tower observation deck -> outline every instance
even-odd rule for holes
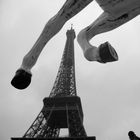
[[[67,36],[65,47],[56,79],[49,97],[44,98],[43,101],[44,105],[41,111],[32,124],[23,136],[24,137],[18,138],[10,138],[13,140],[48,140],[57,139],[82,140],[95,140],[95,137],[88,137],[86,133],[85,129],[83,125],[83,112],[80,97],[77,96],[76,88],[75,71],[74,47],[75,32],[71,27],[70,31],[69,29],[66,34]],[[60,134],[60,130],[62,129],[64,128],[68,129],[68,135],[65,137],[61,137]]]

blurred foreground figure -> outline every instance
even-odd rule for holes
[[[136,135],[133,131],[129,131],[128,134],[130,140],[140,140],[140,138],[136,136]]]
[[[118,56],[114,48],[108,43],[110,42],[106,42],[102,44],[98,47],[91,45],[90,42],[91,39],[98,34],[105,32],[110,31],[129,21],[134,18],[138,15],[140,14],[140,0],[96,0],[96,1],[104,11],[95,21],[84,29],[80,31],[78,35],[77,40],[82,50],[85,57],[88,61],[96,61],[102,63],[112,62],[118,60]],[[51,18],[46,24],[41,34],[36,42],[29,52],[27,53],[23,59],[22,65],[16,74],[16,76],[12,79],[11,83],[15,88],[22,89],[26,88],[30,83],[31,79],[31,69],[35,64],[41,52],[46,44],[53,36],[57,34],[66,22],[78,13],[83,9],[90,3],[94,0],[66,0],[66,1],[62,7],[58,12],[58,13]],[[25,78],[22,78],[24,74]]]

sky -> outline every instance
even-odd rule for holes
[[[0,140],[10,140],[11,137],[22,137],[43,107],[43,103],[42,101],[44,97],[48,97],[53,86],[57,73],[61,59],[66,39],[66,32],[71,26],[72,23],[76,33],[77,34],[82,29],[91,23],[103,12],[96,2],[94,1],[81,12],[66,23],[60,32],[53,38],[49,42],[44,49],[32,71],[32,81],[30,86],[24,90],[18,90],[11,86],[10,82],[16,71],[20,66],[23,58],[33,45],[37,39],[46,23],[61,7],[65,1],[65,0],[41,0],[0,0],[0,65],[1,63],[0,73]],[[91,40],[91,44],[98,46],[102,43],[109,41],[116,50],[119,56],[119,61],[112,63],[102,64],[95,62],[88,62],[84,57],[81,49],[75,38],[75,54],[76,76],[77,94],[81,97],[84,116],[84,126],[89,137],[90,136],[96,136],[96,140],[127,140],[129,139],[127,135],[128,131],[132,130],[140,137],[140,112],[139,108],[140,104],[139,98],[140,84],[140,38],[139,40],[140,32],[140,27],[139,25],[140,17],[137,17],[124,25],[112,31],[102,34],[96,36]]]

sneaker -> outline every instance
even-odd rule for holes
[[[103,44],[102,44],[98,47],[99,51],[99,55],[100,59],[99,58],[98,62],[103,63],[111,62],[118,61],[118,57],[117,53],[113,47],[112,47],[110,43],[106,42]]]
[[[27,72],[26,71],[22,69],[18,69],[16,72],[15,76],[14,77],[11,82],[11,85],[18,89],[24,89],[28,87],[30,85],[31,81],[32,74]]]

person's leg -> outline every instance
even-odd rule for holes
[[[21,89],[22,89],[26,88],[28,84],[24,87],[22,84],[24,82],[28,81],[27,80],[25,81],[23,77],[27,77],[25,76],[27,75],[28,78],[31,82],[31,76],[28,76],[29,75],[31,75],[31,69],[35,64],[41,52],[45,46],[48,41],[55,35],[59,32],[65,23],[66,22],[71,18],[81,11],[84,8],[91,2],[94,0],[67,0],[63,6],[62,7],[57,14],[48,21],[38,39],[34,45],[28,53],[24,56],[21,67],[20,68],[18,71],[18,74],[16,71],[16,74],[11,83],[14,87]],[[21,84],[17,84],[20,83],[22,83]],[[21,70],[21,75],[20,73]]]
[[[132,12],[127,13],[116,18],[112,17],[109,13],[105,12],[102,13],[101,16],[90,25],[81,31],[80,32],[77,39],[79,44],[81,47],[83,51],[85,58],[90,61],[97,61],[103,63],[110,62],[118,60],[118,57],[116,52],[114,48],[107,42],[104,42],[106,43],[100,45],[98,48],[94,46],[91,45],[89,41],[90,41],[91,37],[92,38],[96,35],[100,34],[101,33],[110,31],[120,26],[138,15],[138,12],[130,11]]]
[[[78,13],[91,2],[93,1],[91,0],[67,0],[58,13],[48,21],[43,30],[41,34],[36,42],[29,52],[26,54],[23,60],[22,65],[21,67],[26,70],[30,70],[35,64],[42,50],[48,41],[55,35],[60,31],[63,26],[67,21]]]

